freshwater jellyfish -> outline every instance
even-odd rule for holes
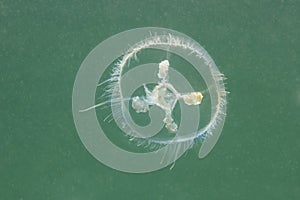
[[[213,147],[218,139],[222,130],[224,124],[226,113],[226,93],[223,81],[224,77],[206,51],[199,44],[188,38],[169,33],[163,34],[151,34],[150,32],[149,36],[137,43],[133,44],[119,59],[113,67],[111,71],[110,77],[100,82],[99,87],[102,87],[103,94],[100,95],[100,103],[80,111],[84,112],[99,107],[110,107],[111,114],[107,116],[108,124],[112,119],[132,144],[155,151],[163,149],[165,152],[161,159],[161,162],[168,163],[174,163],[181,155],[195,144],[200,142],[202,144],[199,151],[199,158],[205,157]],[[182,73],[188,73],[189,68],[185,68],[185,66],[178,66],[170,60],[169,55],[173,54],[184,58],[193,68],[191,73],[197,73],[203,78],[203,90],[198,89],[194,90],[193,86],[185,86],[184,83],[190,83],[189,76],[186,77],[178,72],[183,69]],[[150,65],[144,64],[145,70],[139,70],[137,66],[132,64],[133,61],[138,62],[141,52],[154,49],[167,52],[166,56],[162,59],[158,60]],[[150,115],[151,121],[150,123],[159,121],[161,125],[148,126],[142,127],[136,124],[131,111],[132,109],[137,114],[136,118],[139,118],[139,114],[146,114]],[[208,118],[207,122],[201,124],[200,115],[201,111],[204,110],[201,106],[209,106],[210,110],[206,114]],[[133,81],[139,85],[142,95],[133,95],[137,88],[132,86]],[[166,137],[162,136],[161,131],[156,131],[156,127],[164,128]],[[180,115],[176,116],[175,111],[178,106]],[[142,72],[134,75],[134,70]],[[155,106],[161,111],[153,111]],[[183,91],[186,87],[190,91]],[[152,75],[152,79],[147,79]]]

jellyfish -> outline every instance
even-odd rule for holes
[[[110,151],[121,160],[115,162],[100,156],[91,146],[95,147],[94,141],[87,141],[83,135],[84,144],[97,159],[118,170],[136,173],[156,170],[169,165],[173,168],[177,159],[194,146],[200,143],[198,157],[203,158],[210,152],[216,143],[222,131],[226,115],[226,92],[224,84],[224,76],[219,70],[213,60],[202,46],[184,34],[169,29],[153,28],[143,28],[132,31],[121,33],[116,41],[126,43],[127,47],[121,46],[125,50],[119,55],[114,55],[111,59],[114,63],[110,61],[109,76],[104,76],[102,70],[96,87],[100,88],[100,95],[96,96],[98,102],[93,105],[88,105],[84,101],[82,105],[78,103],[76,116],[80,117],[79,113],[96,112],[95,109],[104,109],[108,107],[110,112],[104,120],[108,124],[113,122],[127,139],[130,145],[134,145],[150,150],[145,153],[125,153],[117,147]],[[140,64],[145,56],[151,57],[146,50],[157,50],[162,56],[157,59],[153,56],[154,62]],[[151,119],[148,125],[141,126],[135,122],[146,114]],[[171,61],[175,55],[183,59],[186,64],[181,64]],[[196,74],[201,77],[202,81],[194,83],[189,79]],[[97,76],[90,72],[91,75],[95,81]],[[101,137],[105,142],[108,137]],[[128,160],[123,160],[126,154]],[[107,141],[107,146],[112,145]],[[104,151],[108,149],[98,148]],[[81,95],[76,93],[76,97]]]

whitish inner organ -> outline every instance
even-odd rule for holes
[[[132,102],[132,108],[138,113],[145,112],[149,112],[149,106],[155,105],[162,109],[165,113],[165,116],[163,120],[164,124],[168,131],[173,133],[177,132],[178,126],[174,121],[172,116],[172,112],[178,100],[183,100],[185,104],[190,105],[198,105],[201,103],[203,96],[201,92],[180,93],[174,88],[172,84],[168,82],[168,75],[169,65],[170,65],[168,60],[165,60],[159,63],[159,71],[157,75],[159,79],[158,83],[151,92],[144,84],[145,96],[137,96],[133,97]]]

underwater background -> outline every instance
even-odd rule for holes
[[[206,199],[300,199],[300,59],[300,0],[178,0],[174,1],[148,0],[134,0],[78,1],[60,0],[44,1],[0,0],[0,187],[0,199],[65,199],[155,199],[159,200]],[[146,174],[133,174],[116,171],[102,164],[89,153],[81,142],[74,125],[72,113],[72,91],[76,74],[83,60],[94,47],[107,38],[120,32],[139,27],[164,27],[184,33],[200,43],[207,51],[227,78],[225,87],[229,90],[226,121],[220,139],[210,154],[202,160],[198,159],[196,150],[191,150],[184,156],[177,160],[174,169],[166,168]]]

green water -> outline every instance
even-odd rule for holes
[[[80,199],[154,199],[158,200],[173,199],[300,199],[300,161],[299,157],[300,145],[300,19],[300,0],[241,0],[131,1],[16,1],[0,0],[0,127],[0,200],[55,199],[71,200]],[[228,97],[228,112],[223,132],[217,144],[209,156],[202,160],[197,159],[197,151],[191,150],[186,156],[179,159],[172,171],[167,168],[147,174],[129,174],[116,171],[105,166],[91,156],[81,142],[75,128],[71,109],[73,85],[77,71],[87,54],[98,44],[110,36],[129,29],[147,26],[155,26],[173,29],[186,34],[200,43],[210,54],[226,77],[226,89],[231,92]]]

